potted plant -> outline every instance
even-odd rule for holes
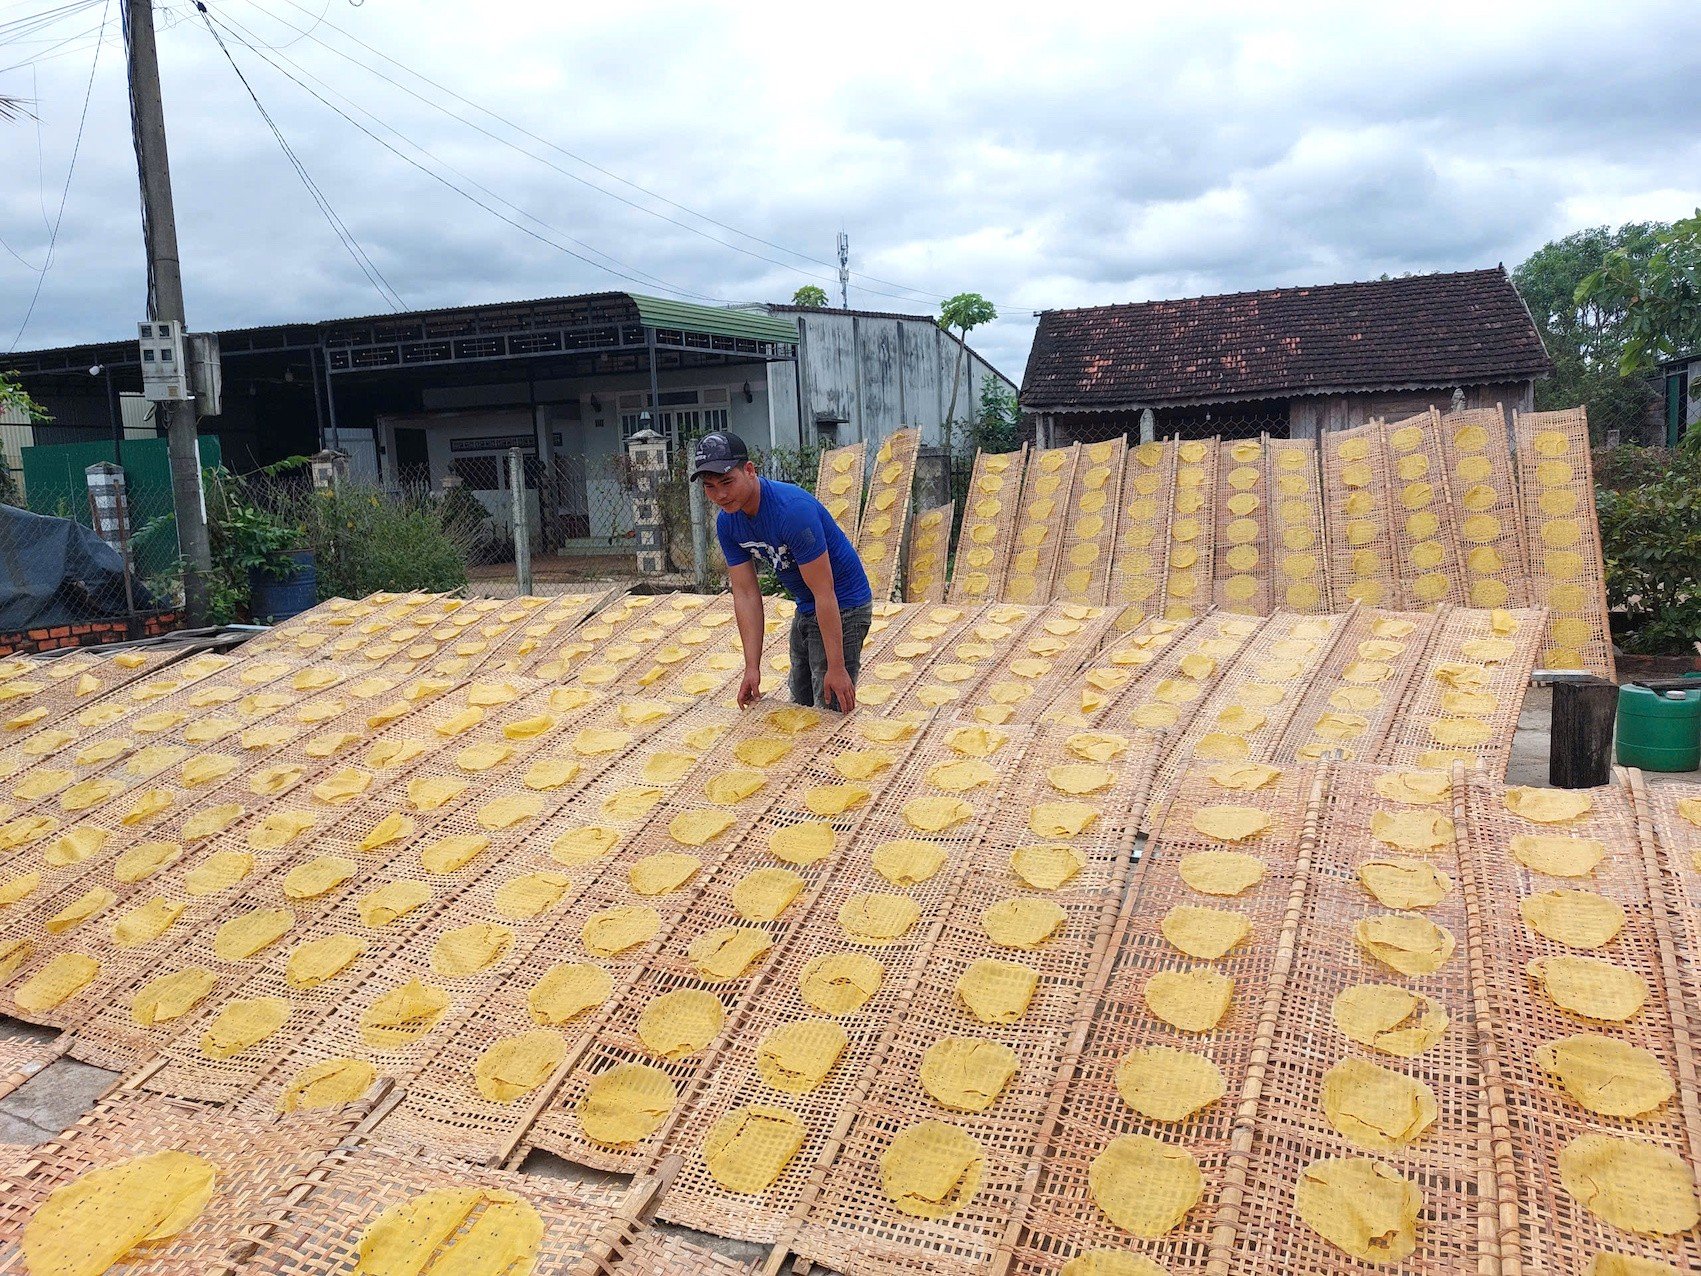
[[[296,616],[319,601],[313,552],[304,547],[301,529],[231,494],[219,523],[225,567],[248,586],[248,610],[255,620],[267,624]]]

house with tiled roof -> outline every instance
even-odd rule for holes
[[[1315,437],[1321,431],[1357,426],[1372,418],[1394,419],[1435,406],[1441,410],[1500,405],[1508,412],[1533,408],[1533,383],[1552,369],[1539,333],[1504,268],[1042,312],[1019,396],[1043,443],[1180,435]]]

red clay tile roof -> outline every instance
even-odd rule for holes
[[[1022,384],[1021,405],[1030,410],[1102,409],[1403,387],[1439,387],[1524,379],[1545,374],[1552,367],[1528,312],[1502,267],[1478,271],[1043,312]]]

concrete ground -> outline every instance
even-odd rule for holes
[[[0,1102],[0,1142],[35,1145],[73,1124],[119,1075],[68,1059],[57,1059]],[[1543,786],[1548,784],[1548,753],[1551,735],[1551,691],[1535,686],[1527,695],[1514,739],[1507,775],[1508,783]],[[552,1178],[591,1182],[624,1179],[584,1168],[547,1154],[533,1154],[522,1171]],[[683,1229],[666,1228],[738,1261],[762,1260],[770,1250],[768,1246],[725,1239]],[[37,1039],[46,1044],[56,1033],[0,1016],[0,1037]],[[1699,772],[1667,776],[1649,775],[1649,782],[1697,781]]]

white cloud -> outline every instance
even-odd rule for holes
[[[829,264],[840,225],[851,234],[858,306],[926,312],[947,292],[980,290],[1004,311],[973,343],[1019,378],[1038,309],[1516,262],[1545,240],[1585,225],[1683,215],[1701,202],[1691,100],[1701,63],[1701,12],[1689,4],[1449,3],[1397,10],[1336,3],[1074,6],[865,4],[848,10],[640,2],[610,9],[522,1],[477,13],[447,0],[369,0],[360,8],[300,0],[220,0],[210,8],[359,105],[342,108],[385,137],[387,125],[524,211],[506,215],[563,244],[567,235],[683,289],[729,300],[784,299],[804,281],[837,291],[832,268],[703,223],[473,111],[347,40],[334,26],[573,153],[728,224]],[[187,0],[169,0],[160,43],[191,322],[215,327],[373,312],[382,304],[320,217]],[[426,306],[631,286],[505,224],[380,147],[242,47],[237,60],[339,213],[411,306]],[[123,335],[141,307],[141,243],[119,51],[104,51],[54,267],[23,344],[34,346]],[[32,263],[46,252],[40,203],[57,207],[91,53],[77,48],[37,67],[45,167],[38,179],[33,124],[0,125],[0,238]],[[35,273],[0,251],[0,340],[10,340],[35,285]],[[36,95],[29,68],[0,75],[0,93]],[[415,88],[422,102],[337,55],[334,47]],[[516,143],[513,150],[434,109],[435,101]],[[48,46],[0,47],[0,67]],[[98,6],[63,23],[64,35],[96,22]],[[663,217],[647,215],[584,184],[605,187]],[[520,153],[545,156],[578,182]]]

